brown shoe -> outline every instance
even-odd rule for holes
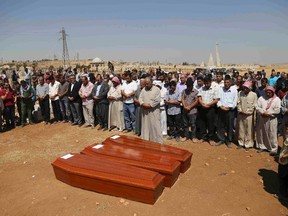
[[[104,128],[101,126],[96,130],[102,130]]]
[[[111,131],[117,127],[115,126],[111,126],[109,130],[110,131]]]

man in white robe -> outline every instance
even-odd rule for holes
[[[275,89],[269,85],[265,90],[266,95],[262,96],[258,99],[257,104],[256,110],[259,115],[259,119],[257,127],[256,136],[256,147],[259,148],[258,153],[260,153],[266,150],[269,151],[271,156],[276,156],[278,147],[277,132],[277,115],[280,113],[281,101],[275,94]]]
[[[145,87],[141,92],[139,97],[139,101],[140,105],[142,108],[142,120],[141,137],[142,139],[157,142],[162,144],[163,143],[163,139],[161,127],[160,110],[160,104],[161,98],[160,89],[157,87],[152,85],[152,81],[150,78],[146,78],[145,81]]]
[[[165,105],[164,99],[167,93],[167,88],[165,88],[163,83],[161,81],[155,80],[157,81],[153,81],[153,84],[160,89],[161,100],[160,105],[160,113],[161,125],[162,135],[165,136],[167,135],[167,117]]]

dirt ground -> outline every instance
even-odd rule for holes
[[[120,133],[112,132],[102,132],[88,128],[80,128],[61,123],[54,125],[44,125],[39,124],[19,128],[0,134],[0,192],[0,215],[28,215],[46,215],[72,216],[77,215],[127,215],[135,216],[190,215],[200,216],[207,215],[217,216],[252,215],[271,216],[288,215],[287,203],[280,202],[275,196],[278,187],[277,176],[277,164],[274,159],[266,153],[257,154],[255,149],[246,152],[242,150],[237,150],[235,144],[231,150],[225,146],[213,147],[205,143],[194,144],[190,141],[178,143],[164,139],[164,144],[185,148],[193,153],[191,168],[186,173],[182,174],[172,188],[165,188],[163,193],[154,206],[128,200],[123,203],[121,198],[97,193],[73,187],[56,180],[51,164],[57,157],[73,152],[78,153],[89,144],[100,143],[109,136]]]

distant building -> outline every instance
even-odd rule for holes
[[[94,71],[98,72],[98,68],[100,65],[104,65],[106,63],[99,58],[97,57],[95,58],[94,58],[90,64],[92,72],[93,71]]]

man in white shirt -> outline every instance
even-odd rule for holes
[[[212,88],[215,87],[219,88],[219,89],[224,87],[223,75],[222,72],[217,72],[216,75],[216,81],[212,83]]]
[[[50,98],[53,110],[54,120],[55,120],[54,123],[58,123],[56,122],[60,121],[60,116],[61,112],[59,100],[58,92],[60,84],[57,80],[56,82],[55,79],[52,74],[52,76],[49,77],[49,82],[50,80],[49,87],[49,98]]]
[[[32,75],[31,71],[27,68],[25,66],[24,73],[25,77],[25,81],[31,86],[31,75]]]
[[[125,74],[126,82],[124,82],[121,88],[121,92],[123,99],[123,109],[125,125],[125,130],[124,128],[123,132],[130,132],[131,130],[135,130],[135,122],[136,116],[135,118],[135,113],[134,96],[136,92],[138,87],[136,82],[133,80],[132,79],[132,75],[130,71],[126,71]]]
[[[204,86],[204,77],[202,76],[198,76],[196,82],[194,82],[193,87],[193,88],[199,92],[201,91]]]

